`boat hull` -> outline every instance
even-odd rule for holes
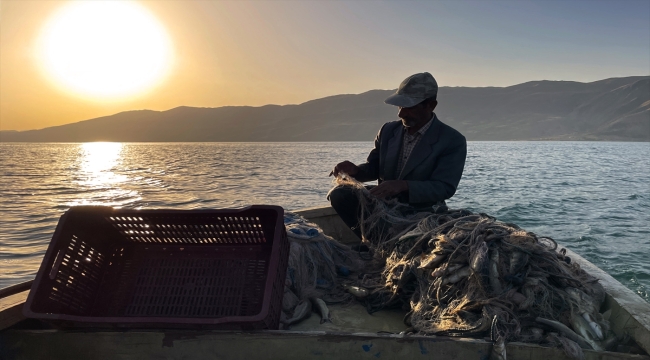
[[[0,348],[4,359],[131,359],[135,360],[150,359],[323,359],[351,360],[384,358],[391,359],[485,359],[489,357],[492,344],[483,340],[429,336],[409,336],[385,334],[343,333],[268,331],[252,333],[172,331],[82,332],[47,330],[43,331],[24,331],[14,330],[0,336]],[[569,359],[561,350],[520,343],[508,343],[507,348],[508,359],[546,360],[551,359]],[[650,358],[614,353],[585,351],[586,359],[637,359]]]
[[[374,328],[372,333],[358,332],[354,326],[343,332],[326,327],[303,325],[294,327],[302,331],[278,331],[234,332],[230,331],[136,330],[118,331],[85,329],[81,330],[36,329],[25,322],[17,323],[23,319],[20,310],[28,292],[22,287],[15,287],[14,292],[0,292],[0,359],[140,359],[144,358],[177,359],[299,359],[337,358],[337,360],[386,358],[425,359],[487,359],[491,350],[491,342],[481,339],[457,338],[438,336],[408,336],[395,334],[399,317],[390,320],[389,334],[380,327]],[[568,251],[569,256],[601,281],[607,293],[605,307],[612,310],[612,327],[616,334],[629,334],[646,352],[650,352],[650,304],[591,263],[572,252]],[[320,226],[324,232],[347,244],[360,242],[330,207],[317,207],[296,212]],[[508,359],[570,359],[559,349],[520,343],[508,343],[507,348]],[[607,352],[585,351],[585,359],[650,359],[650,356]],[[378,316],[363,314],[369,317]]]

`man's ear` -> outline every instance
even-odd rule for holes
[[[434,100],[429,102],[429,107],[432,112],[433,112],[436,107],[438,103],[437,100]]]

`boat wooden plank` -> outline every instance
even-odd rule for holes
[[[24,282],[20,283],[1,289],[0,290],[0,299],[4,298],[8,296],[22,292],[26,290],[30,290],[33,284],[34,280]]]
[[[381,334],[268,331],[253,333],[174,331],[106,332],[47,331],[10,330],[0,334],[0,357],[7,360],[70,359],[111,359],[139,360],[143,358],[180,359],[319,359],[355,360],[385,358],[422,359],[485,359],[489,357],[492,344],[484,340],[428,336],[379,335]],[[526,360],[569,359],[560,348],[544,348],[534,345],[519,343],[509,343],[507,347],[508,358]],[[650,356],[645,356],[606,352],[585,351],[586,360],[613,360],[636,359],[649,360]]]
[[[25,319],[22,312],[22,309],[30,290],[26,290],[26,291],[0,298],[0,331],[9,327]]]

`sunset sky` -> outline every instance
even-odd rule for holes
[[[0,130],[27,130],[59,125],[135,109],[165,110],[179,106],[214,107],[234,105],[294,104],[335,94],[364,92],[373,89],[393,89],[411,73],[430,71],[442,86],[507,86],[533,80],[569,80],[585,82],[614,77],[650,74],[650,0],[585,1],[488,1],[150,1],[116,2],[137,10],[131,18],[120,8],[96,11],[63,1],[1,0],[0,5]],[[55,71],[99,71],[78,84]],[[101,54],[103,61],[89,64],[83,60],[94,53]],[[102,53],[109,43],[117,51]],[[90,21],[84,22],[74,17],[80,14]]]

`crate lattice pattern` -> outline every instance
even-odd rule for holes
[[[56,276],[54,277],[55,284],[52,288],[50,293],[49,298],[64,307],[75,313],[85,313],[100,282],[101,270],[105,260],[103,255],[80,239],[76,235],[72,235],[69,245],[65,250],[61,250],[54,262],[51,274]]]
[[[185,244],[199,243],[228,244],[253,244],[264,243],[268,240],[265,237],[259,217],[239,216],[223,216],[205,217],[202,224],[189,224],[181,217],[172,217],[160,218],[149,216],[142,217],[128,216],[113,216],[108,219],[122,235],[134,242],[149,243]]]
[[[128,316],[191,317],[251,316],[259,313],[262,302],[263,289],[266,278],[265,272],[267,261],[250,259],[145,259],[141,265],[136,281],[134,294],[123,315]]]

